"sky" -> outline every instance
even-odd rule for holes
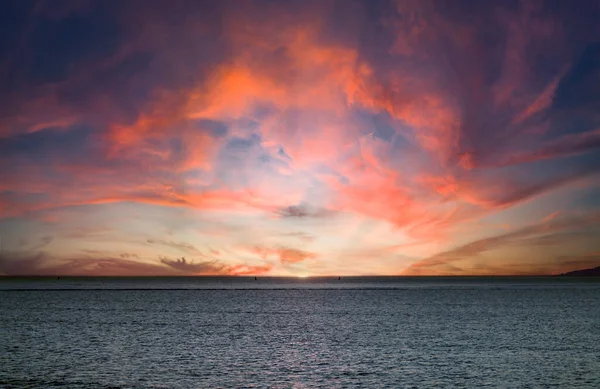
[[[0,275],[262,275],[285,276],[365,275],[510,275],[551,274],[600,265],[600,23],[600,4],[596,1],[380,1],[376,0],[102,1],[11,1],[0,3]]]

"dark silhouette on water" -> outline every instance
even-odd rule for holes
[[[257,280],[257,277],[254,277],[254,280]]]
[[[565,273],[560,274],[560,276],[568,276],[589,277],[600,277],[600,266],[598,266],[598,267],[585,269],[577,270]]]

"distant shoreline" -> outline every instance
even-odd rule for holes
[[[600,266],[598,266],[599,267],[585,269],[577,270],[565,273],[560,274],[559,276],[576,277],[600,277]]]

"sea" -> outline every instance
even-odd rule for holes
[[[600,279],[557,277],[403,277],[282,278],[248,277],[118,278],[0,278],[0,388],[380,388],[600,388]]]

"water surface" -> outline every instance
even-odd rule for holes
[[[0,387],[143,388],[329,388],[468,387],[511,388],[524,387],[600,388],[600,284],[597,280],[562,278],[345,278],[318,279],[214,278],[30,279],[0,279]]]

